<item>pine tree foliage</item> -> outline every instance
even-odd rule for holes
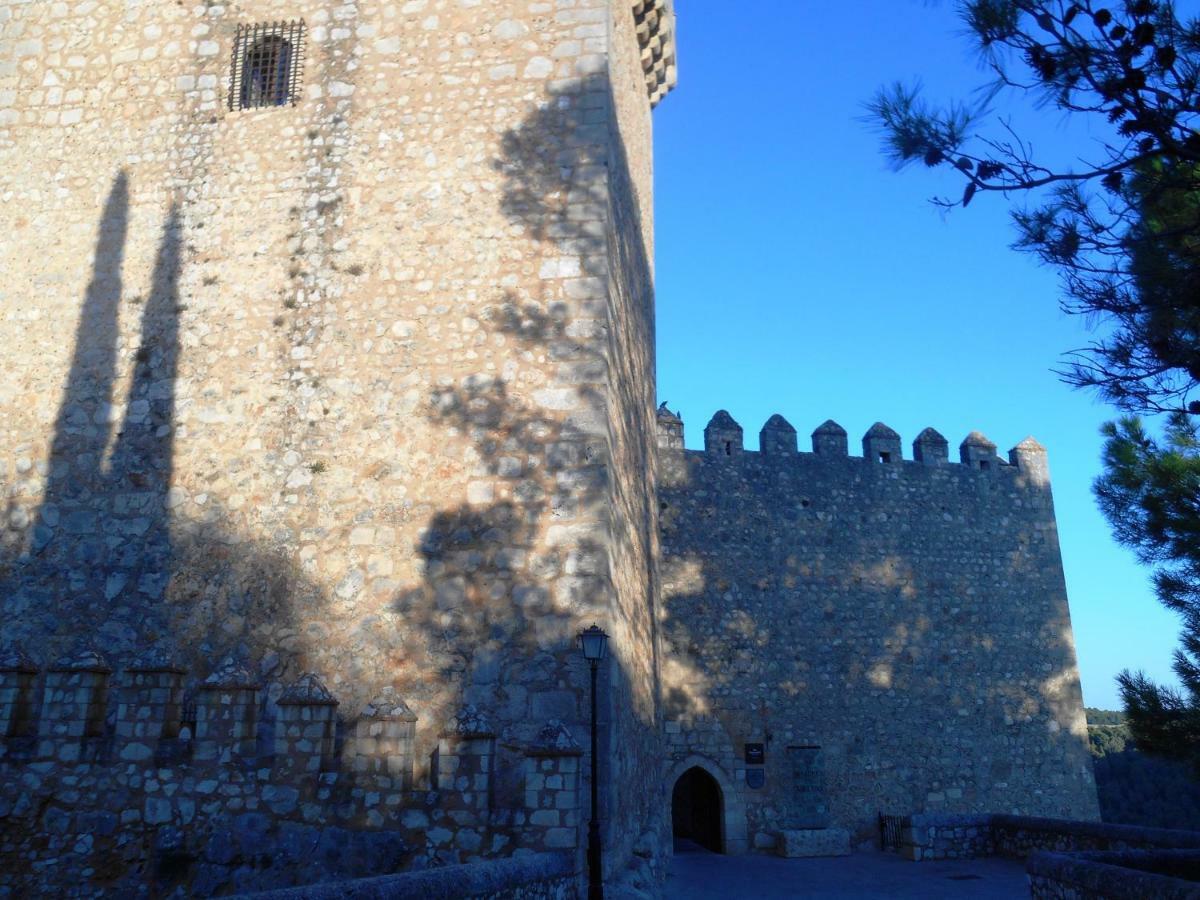
[[[960,16],[995,77],[981,102],[928,106],[917,89],[900,84],[881,90],[869,105],[870,118],[882,128],[887,155],[899,166],[916,163],[948,169],[963,183],[962,195],[934,199],[944,208],[965,207],[983,193],[1028,196],[1032,205],[1014,210],[1018,247],[1059,269],[1063,279],[1063,308],[1101,320],[1103,337],[1073,355],[1064,376],[1073,384],[1097,388],[1103,396],[1132,412],[1200,411],[1200,401],[1191,399],[1200,383],[1200,160],[1200,20],[1180,20],[1173,3],[1133,0],[1122,3],[975,0],[959,3]],[[989,103],[1002,91],[1016,91],[1073,117],[1095,121],[1092,132],[1109,136],[1084,149],[1083,162],[1060,168],[1036,157],[1032,147],[1006,122],[988,120]]]
[[[1200,771],[1200,442],[1191,418],[1200,412],[1200,19],[1181,17],[1170,0],[963,0],[957,5],[966,29],[994,75],[981,103],[931,107],[915,89],[900,84],[880,91],[869,105],[872,120],[882,129],[887,153],[897,166],[915,163],[946,169],[962,182],[962,194],[934,200],[944,208],[967,207],[979,195],[996,194],[1028,201],[1014,210],[1018,249],[1032,253],[1061,272],[1064,308],[1099,323],[1099,339],[1073,355],[1063,377],[1077,386],[1089,387],[1130,414],[1167,414],[1163,438],[1155,440],[1136,416],[1105,426],[1104,474],[1095,483],[1096,496],[1119,541],[1134,549],[1141,561],[1154,567],[1157,599],[1180,615],[1184,632],[1173,664],[1183,687],[1177,691],[1157,685],[1140,672],[1122,672],[1119,679],[1131,733],[1142,751],[1188,761]],[[1090,133],[1104,136],[1078,152],[1079,161],[1062,167],[1035,156],[1032,146],[1007,121],[989,122],[988,104],[1005,90],[1027,96],[1039,104],[1088,123]]]
[[[1154,586],[1159,602],[1180,615],[1183,626],[1180,648],[1175,653],[1174,669],[1182,684],[1182,693],[1156,685],[1141,673],[1122,672],[1119,682],[1130,728],[1142,750],[1192,762],[1200,769],[1200,437],[1193,422],[1183,413],[1171,416],[1160,441],[1149,434],[1139,419],[1130,417],[1105,426],[1104,473],[1095,483],[1095,494],[1119,541],[1133,549],[1141,562],[1155,566]]]

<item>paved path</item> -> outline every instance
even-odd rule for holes
[[[814,859],[785,859],[773,856],[751,855],[728,857],[701,850],[677,851],[671,863],[666,888],[666,900],[781,900],[795,898],[920,898],[924,900],[948,900],[953,897],[986,900],[1011,900],[1030,897],[1023,862],[992,858],[972,860],[912,863],[890,853],[856,853],[846,857]]]

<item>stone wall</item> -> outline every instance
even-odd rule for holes
[[[916,861],[970,858],[997,855],[1026,859],[1032,897],[1048,900],[1076,900],[1080,898],[1107,898],[1111,900],[1139,900],[1144,897],[1189,899],[1200,896],[1196,883],[1200,874],[1200,833],[1195,832],[1001,814],[987,815],[921,815],[902,817],[899,850],[904,857]]]
[[[614,868],[623,868],[648,820],[658,767],[652,466],[648,466],[653,376],[649,109],[675,79],[667,8],[644,0],[278,0],[175,4],[101,0],[91,4],[21,3],[0,9],[0,251],[2,328],[0,403],[0,642],[18,641],[53,661],[89,634],[120,668],[148,646],[163,646],[190,672],[231,655],[254,660],[268,707],[301,672],[317,671],[348,708],[358,709],[387,686],[399,691],[419,717],[412,737],[416,779],[428,778],[439,726],[466,702],[491,710],[497,734],[497,791],[508,791],[541,724],[556,717],[579,739],[586,734],[586,674],[573,635],[594,620],[613,631],[604,707],[610,767],[627,792],[610,796]],[[304,20],[303,73],[285,105],[241,110],[231,71],[240,25]]]
[[[1097,822],[997,814],[978,814],[956,815],[934,814],[902,817],[901,837],[898,849],[906,858],[917,861],[998,855],[1025,859],[1038,852],[1070,852],[1150,850],[1200,850],[1200,832],[1111,824]]]
[[[39,677],[27,658],[0,659],[0,709],[34,705],[40,712],[20,731],[0,737],[0,890],[22,895],[127,896],[142,890],[161,895],[179,890],[199,896],[367,876],[546,850],[574,854],[580,817],[579,749],[560,722],[548,723],[533,743],[518,749],[525,761],[517,772],[497,771],[496,733],[484,715],[468,706],[440,729],[430,777],[414,776],[413,738],[418,719],[393,691],[387,691],[352,717],[337,719],[337,701],[312,674],[287,687],[271,710],[265,711],[260,682],[232,660],[188,690],[184,671],[155,654],[142,657],[116,676],[102,657],[89,653],[60,660]],[[515,793],[500,787],[505,778],[517,781]]]
[[[659,789],[662,750],[657,671],[660,652],[655,604],[659,591],[655,459],[655,339],[653,289],[653,168],[650,111],[637,90],[647,81],[634,20],[615,7],[608,23],[610,58],[609,179],[606,248],[609,300],[606,321],[608,384],[607,407],[620,413],[609,418],[609,451],[613,466],[608,486],[612,544],[613,640],[622,664],[612,672],[625,674],[623,681],[612,680],[607,713],[616,726],[607,730],[611,768],[606,777],[605,840],[613,864],[629,858],[636,866],[627,876],[634,887],[647,889],[665,875],[657,849],[667,845],[665,808]],[[650,854],[632,852],[639,843],[656,851]]]
[[[864,437],[862,458],[848,456],[846,431],[830,421],[816,430],[812,453],[799,453],[795,430],[778,415],[762,428],[759,453],[745,450],[741,427],[724,411],[705,429],[705,452],[684,451],[680,420],[662,410],[660,514],[664,560],[664,698],[671,766],[690,753],[713,754],[744,805],[751,848],[768,849],[780,828],[835,825],[852,829],[858,840],[876,840],[879,813],[1009,811],[1090,819],[1098,815],[1044,449],[1031,440],[1020,443],[1005,461],[983,435],[971,434],[960,449],[960,463],[949,463],[948,441],[929,429],[916,438],[913,461],[904,460],[899,435],[879,424]],[[745,760],[746,743],[763,744],[765,764],[752,765]]]
[[[1141,900],[1151,897],[1161,900],[1197,900],[1200,896],[1200,852],[1194,851],[1129,852],[1072,854],[1040,853],[1030,859],[1028,865],[1031,899],[1036,900]]]

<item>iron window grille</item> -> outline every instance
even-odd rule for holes
[[[237,26],[230,76],[229,109],[237,110],[294,105],[298,102],[306,48],[306,24],[301,20]]]

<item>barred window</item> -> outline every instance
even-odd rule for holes
[[[238,26],[231,69],[229,104],[231,110],[291,105],[297,103],[303,66],[305,27],[303,20]]]

